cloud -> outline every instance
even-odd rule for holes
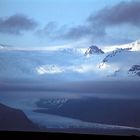
[[[126,95],[126,97],[130,97],[132,100],[132,97],[137,98],[139,98],[140,88],[140,82],[138,81],[98,81],[89,81],[65,82],[60,80],[60,82],[59,83],[54,81],[47,81],[47,80],[43,82],[39,80],[38,82],[37,80],[31,81],[25,81],[20,79],[19,81],[13,81],[12,79],[12,82],[8,80],[8,82],[5,81],[4,83],[0,85],[0,91],[40,91],[53,91],[69,93],[91,93],[94,95],[96,92],[97,94],[101,93],[101,95],[106,94],[104,93],[110,94],[110,97],[119,94]],[[131,93],[135,93],[134,97],[133,94]],[[137,97],[136,95],[137,92]]]
[[[106,29],[109,28],[117,26],[119,27],[124,24],[130,25],[138,27],[140,26],[140,13],[139,15],[140,9],[140,1],[130,1],[128,2],[121,2],[118,4],[111,7],[106,7],[96,13],[91,14],[87,19],[85,23],[76,27],[71,28],[65,32],[66,33],[60,36],[64,38],[65,39],[77,39],[81,38],[88,37],[92,39],[101,38],[106,37],[107,34]]]
[[[40,29],[36,31],[36,35],[40,36],[43,37],[41,36],[46,36],[46,35],[50,37],[55,34],[56,31],[58,26],[56,22],[52,21],[48,23],[47,24],[43,29]]]
[[[139,15],[140,9],[140,1],[132,1],[130,2],[122,2],[116,5],[111,7],[107,7],[101,10],[95,15],[94,14],[89,17],[88,20],[93,26],[96,24],[101,25],[105,27],[113,26],[123,24],[129,24],[140,27],[140,13]]]
[[[93,42],[99,44],[106,44],[110,45],[114,44],[127,43],[135,40],[140,34],[139,30],[140,22],[140,13],[139,15],[140,7],[140,1],[133,1],[121,2],[117,4],[112,6],[106,7],[98,11],[93,13],[88,17],[87,18],[84,23],[82,23],[79,25],[71,27],[65,26],[67,25],[61,26],[59,26],[57,22],[49,22],[44,28],[37,31],[36,34],[41,37],[48,37],[48,39],[62,40],[65,41],[70,40],[74,41],[86,39],[90,41],[88,42]],[[128,32],[128,30],[130,27],[134,29]]]
[[[30,19],[24,15],[20,14],[16,14],[16,15],[11,16],[7,18],[0,18],[0,33],[14,34],[17,35],[22,34],[23,31],[27,31],[32,30],[37,26],[37,24],[34,20]]]
[[[96,36],[104,36],[105,33],[103,29],[102,31],[102,28],[93,28],[89,25],[80,25],[75,27],[69,28],[67,27],[69,26],[64,25],[59,27],[57,23],[55,22],[49,22],[44,28],[37,31],[36,34],[37,36],[42,37],[47,36],[48,38],[55,39],[73,40],[78,40],[83,37],[87,37],[88,38],[92,36],[92,37],[96,38]]]
[[[62,35],[61,36],[62,38],[67,39],[78,39],[86,37],[90,38],[88,37],[96,38],[96,36],[100,36],[101,37],[105,35],[104,29],[103,31],[102,28],[96,28],[96,26],[92,27],[89,23],[89,25],[80,25],[76,27],[71,28],[66,32]]]
[[[50,21],[50,23],[49,21],[43,29],[39,29],[35,32],[35,36],[36,35],[40,37],[46,37],[47,35],[48,38],[55,39],[62,39],[62,37],[65,33],[67,29],[67,27],[68,26],[64,25],[60,27],[59,27],[58,23],[54,21]]]

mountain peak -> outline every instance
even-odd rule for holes
[[[91,46],[86,50],[85,55],[98,54],[103,54],[104,52],[96,46],[94,45]]]

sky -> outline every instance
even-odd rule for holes
[[[134,41],[140,38],[140,0],[77,0],[16,0],[0,0],[0,44],[5,44],[18,47],[44,47],[57,45],[72,44],[78,42],[87,42],[92,44],[103,45],[111,45],[122,44]]]

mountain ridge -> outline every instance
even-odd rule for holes
[[[133,47],[138,48],[135,46],[139,45],[139,41],[136,41],[135,45],[132,46],[132,42],[128,45],[120,46],[115,47],[113,51],[104,52],[104,50],[101,46],[101,49],[94,45],[87,48],[61,48],[55,50],[51,50],[47,51],[45,48],[40,51],[39,49],[35,51],[33,47],[30,51],[26,51],[26,49],[22,48],[15,48],[11,47],[8,50],[5,48],[0,49],[0,75],[1,79],[14,78],[38,78],[51,79],[56,78],[65,80],[66,79],[74,79],[78,80],[84,79],[89,80],[94,79],[105,78],[112,74],[114,78],[118,78],[118,76],[123,77],[130,78],[134,77],[132,71],[129,71],[133,65],[140,65],[140,51],[133,48]],[[139,77],[139,73],[135,75]],[[85,57],[89,55],[91,57]]]

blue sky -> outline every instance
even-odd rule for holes
[[[0,0],[0,43],[23,47],[44,46],[54,45],[61,44],[70,43],[85,39],[96,44],[102,45],[111,44],[118,44],[130,42],[140,38],[140,33],[139,26],[140,20],[136,20],[140,18],[140,16],[137,14],[140,7],[140,2],[133,0],[134,1],[128,0],[69,0],[10,0]],[[126,13],[126,11],[130,15],[129,19]],[[112,11],[112,15],[110,14]]]

